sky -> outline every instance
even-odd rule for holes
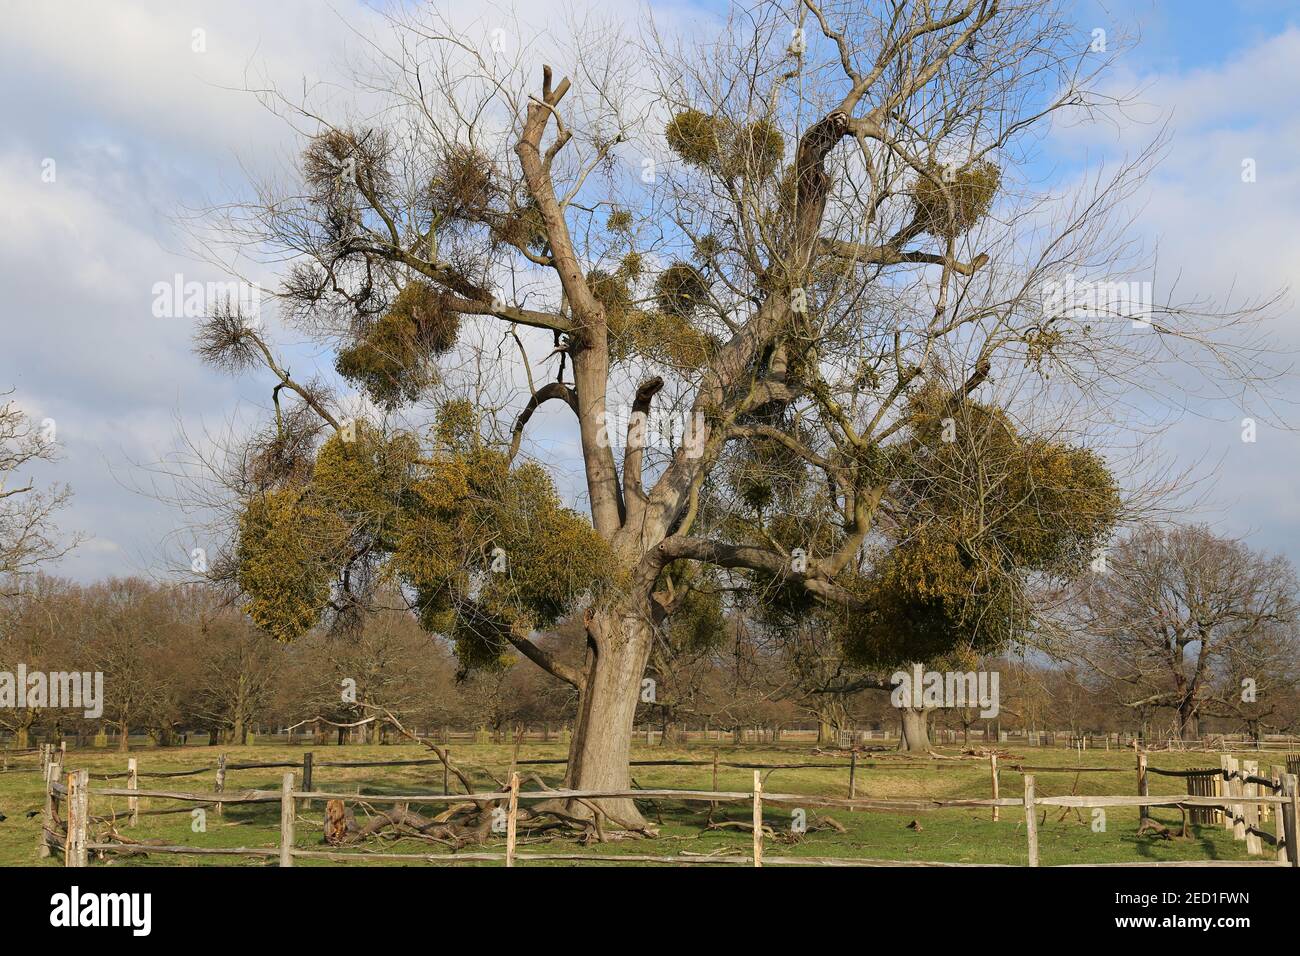
[[[154,494],[157,466],[176,454],[181,437],[219,429],[266,402],[266,376],[234,378],[202,366],[191,352],[192,319],[154,314],[157,283],[223,281],[223,274],[188,249],[183,223],[186,212],[238,194],[250,177],[278,169],[298,149],[289,130],[245,90],[269,78],[287,86],[340,81],[343,61],[378,23],[374,10],[348,2],[90,2],[9,0],[0,46],[0,88],[8,94],[0,140],[0,383],[36,421],[53,420],[63,458],[31,473],[37,480],[67,482],[75,494],[59,525],[87,540],[50,571],[84,582],[111,575],[156,574],[189,563],[191,517]],[[1142,106],[1122,129],[1054,130],[1037,160],[1045,176],[1067,177],[1094,159],[1132,154],[1166,118],[1171,135],[1163,163],[1147,184],[1135,228],[1186,292],[1219,299],[1300,286],[1300,106],[1300,11],[1284,0],[1178,2],[1078,0],[1078,23],[1141,40],[1119,59],[1115,83],[1142,89]],[[1287,429],[1287,408],[1260,415],[1255,443],[1241,441],[1241,410],[1221,403],[1184,416],[1151,440],[1153,449],[1209,483],[1207,501],[1186,515],[1300,562],[1300,437]],[[657,17],[671,22],[718,14],[720,3],[651,5]],[[1276,337],[1300,348],[1293,294],[1276,311]],[[528,15],[548,19],[563,12],[582,16],[583,6],[534,0]],[[602,14],[630,20],[645,14],[639,3],[599,3]],[[331,364],[305,343],[287,341],[294,362]],[[249,277],[273,288],[276,274],[245,264]],[[1253,160],[1254,182],[1242,182],[1242,161]],[[485,7],[481,26],[487,34],[494,14]]]

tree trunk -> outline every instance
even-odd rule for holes
[[[119,752],[129,752],[129,726],[126,720],[124,719],[118,722],[119,734],[119,741],[118,748]]]
[[[641,681],[649,656],[652,634],[649,623],[632,616],[601,615],[592,618],[588,626],[588,644],[585,687],[580,695],[565,782],[567,788],[583,790],[625,790],[630,788],[630,758],[631,738],[641,687]],[[612,820],[611,826],[633,829],[645,827],[645,822],[630,797],[592,801]],[[576,803],[570,810],[576,814],[589,815],[590,811]]]
[[[819,717],[817,724],[817,744],[821,746],[833,743],[835,735],[829,721],[824,717]]]
[[[900,740],[899,749],[906,752],[928,752],[932,749],[928,729],[929,710],[910,708],[901,708],[902,730]]]
[[[1199,722],[1195,705],[1191,700],[1186,700],[1178,707],[1178,735],[1181,740],[1194,739],[1199,736],[1198,726]]]

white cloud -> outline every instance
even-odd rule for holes
[[[1054,145],[1063,154],[1082,151],[1132,155],[1156,133],[1156,124],[1169,118],[1171,137],[1166,154],[1141,195],[1141,211],[1136,224],[1150,248],[1159,250],[1156,298],[1168,293],[1176,280],[1179,301],[1205,296],[1230,309],[1289,290],[1273,310],[1268,329],[1281,350],[1300,347],[1293,290],[1300,288],[1300,171],[1293,159],[1300,148],[1300,115],[1293,92],[1300,84],[1300,30],[1292,29],[1234,53],[1219,64],[1174,71],[1129,70],[1116,78],[1112,92],[1141,87],[1144,105],[1118,133],[1105,126],[1089,126],[1058,130]],[[1201,478],[1214,472],[1208,507],[1186,517],[1209,519],[1231,533],[1252,535],[1252,543],[1299,558],[1300,500],[1293,478],[1300,466],[1300,437],[1284,427],[1296,423],[1294,402],[1300,401],[1300,383],[1291,378],[1277,383],[1285,401],[1270,408],[1249,398],[1243,408],[1226,401],[1200,407],[1211,418],[1188,416],[1164,432],[1160,443],[1184,465],[1203,460]],[[1259,439],[1252,444],[1240,441],[1243,414],[1259,418]],[[1242,181],[1244,159],[1254,160],[1255,182]],[[1292,360],[1276,353],[1266,359],[1279,366]],[[1140,49],[1126,62],[1141,63]]]

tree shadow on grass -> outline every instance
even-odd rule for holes
[[[1122,843],[1132,843],[1139,857],[1154,862],[1164,861],[1167,857],[1153,852],[1156,847],[1166,844],[1176,847],[1190,849],[1198,846],[1201,855],[1180,853],[1175,855],[1176,859],[1190,858],[1195,859],[1218,860],[1223,858],[1218,843],[1204,834],[1202,825],[1188,824],[1189,839],[1183,840],[1177,835],[1181,830],[1182,818],[1180,814],[1177,820],[1161,819],[1153,813],[1149,817],[1168,827],[1173,834],[1169,841],[1153,834],[1138,836],[1135,829],[1123,838]]]

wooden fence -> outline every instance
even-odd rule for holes
[[[1150,766],[1148,753],[1136,753],[1136,794],[1148,796],[1148,774],[1185,778],[1189,796],[1219,798],[1215,804],[1184,804],[1194,825],[1222,824],[1245,842],[1249,855],[1262,855],[1264,842],[1276,847],[1284,857],[1286,844],[1280,833],[1281,817],[1270,813],[1269,803],[1249,800],[1230,801],[1225,798],[1283,794],[1284,778],[1300,769],[1300,754],[1286,755],[1285,766],[1272,766],[1267,777],[1259,776],[1258,762],[1221,756],[1221,767],[1166,770]],[[91,778],[108,781],[125,778],[127,791],[139,791],[141,778],[167,779],[214,772],[213,790],[207,802],[221,815],[225,803],[236,802],[225,798],[227,773],[255,769],[300,770],[303,791],[312,791],[316,768],[357,768],[443,766],[442,797],[453,796],[449,784],[450,749],[445,749],[446,761],[438,757],[380,761],[316,761],[314,751],[304,752],[300,761],[230,763],[222,752],[215,764],[179,771],[140,771],[138,758],[129,758],[124,772],[91,774]],[[799,761],[780,764],[721,760],[717,749],[710,759],[632,760],[632,767],[712,767],[712,791],[718,791],[719,769],[751,769],[757,772],[790,769],[836,770],[847,773],[847,798],[854,801],[859,769],[916,770],[955,770],[971,768],[971,759],[917,761],[896,759],[861,760],[855,750],[846,761]],[[1017,761],[1000,763],[997,751],[988,754],[992,820],[999,820],[1000,796],[1000,773],[1131,773],[1122,767],[1040,766]],[[128,799],[132,827],[140,815],[188,812],[186,807],[140,811],[137,798]],[[41,750],[43,764],[62,763],[67,751],[45,744]],[[513,766],[565,765],[566,758],[515,759]],[[1261,829],[1271,816],[1275,818],[1273,834]],[[1158,804],[1142,804],[1141,815],[1145,819],[1147,806]]]
[[[226,855],[277,858],[280,866],[292,866],[296,858],[319,858],[338,862],[380,860],[451,864],[463,862],[503,862],[507,867],[530,861],[569,861],[591,863],[645,862],[684,865],[974,866],[983,865],[843,858],[765,856],[763,814],[765,804],[838,809],[919,812],[953,808],[991,808],[996,820],[999,808],[1021,808],[1024,812],[1028,866],[1039,866],[1037,809],[1044,807],[1075,809],[1137,806],[1143,819],[1150,807],[1223,808],[1225,818],[1250,848],[1266,838],[1275,848],[1275,859],[1245,861],[1168,861],[1105,865],[1150,866],[1258,865],[1300,865],[1296,829],[1300,808],[1300,791],[1295,773],[1259,778],[1247,762],[1221,768],[1226,790],[1222,795],[1184,794],[1151,796],[1146,789],[1147,773],[1189,777],[1206,771],[1159,771],[1140,763],[1138,796],[1037,796],[1034,773],[1023,773],[1023,797],[980,799],[837,798],[764,792],[761,769],[754,769],[753,791],[646,789],[591,791],[559,790],[521,791],[518,772],[512,772],[507,790],[467,794],[366,794],[295,788],[294,773],[285,772],[279,790],[256,789],[202,793],[124,787],[91,788],[89,772],[83,769],[63,775],[57,759],[47,767],[45,816],[37,845],[43,856],[61,848],[67,866],[87,866],[91,853]],[[752,804],[752,854],[721,857],[647,855],[643,854],[517,853],[517,812],[520,802],[603,798],[664,799],[709,803],[743,802]],[[298,802],[338,800],[382,804],[434,804],[471,801],[506,805],[506,852],[458,852],[450,855],[303,849],[294,846]],[[89,841],[90,797],[128,798],[133,824],[137,818],[139,798],[164,799],[192,804],[280,803],[280,846],[216,848]],[[1273,808],[1274,833],[1259,829],[1261,808]],[[52,827],[61,798],[68,811],[63,834]]]

